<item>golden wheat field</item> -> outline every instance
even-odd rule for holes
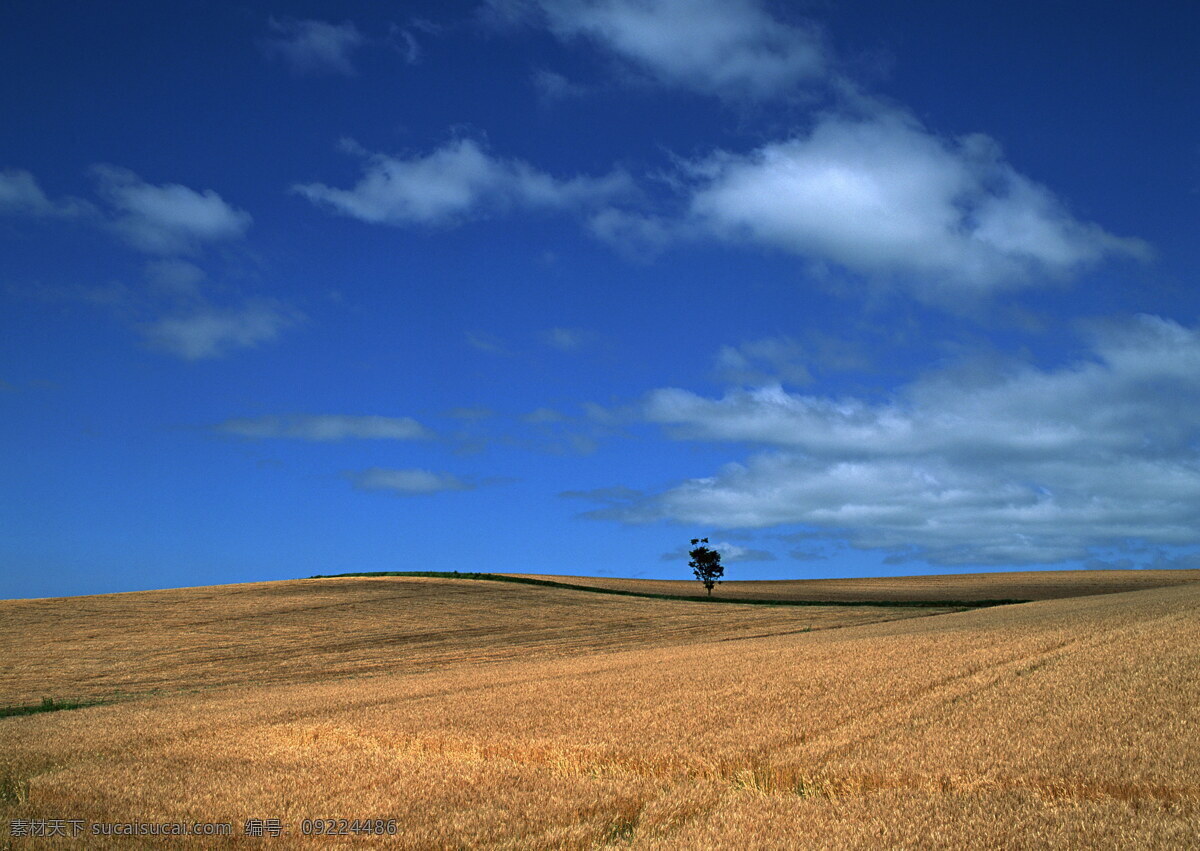
[[[828,601],[911,601],[934,600],[964,601],[983,600],[1037,600],[1139,590],[1200,581],[1200,569],[1162,569],[1156,570],[1038,571],[939,575],[891,578],[881,577],[797,580],[723,581],[716,587],[716,596],[734,599],[762,599]],[[515,577],[555,581],[596,588],[682,596],[702,594],[702,590],[694,580],[654,580],[608,577],[579,577],[532,574],[507,574]]]
[[[75,819],[79,824],[224,822],[232,825],[232,837],[77,837],[80,847],[314,847],[381,844],[402,848],[1071,848],[1194,848],[1200,841],[1200,585],[1195,582],[973,610],[718,605],[610,596],[564,589],[447,579],[388,578],[316,580],[0,603],[1,701],[8,705],[49,697],[106,697],[113,702],[74,710],[0,718],[0,841],[19,847],[67,847],[73,840],[11,838],[11,824]],[[322,819],[396,820],[392,836],[305,836]],[[260,839],[242,835],[247,819],[277,819],[284,836]]]
[[[0,601],[0,645],[8,658],[0,673],[0,705],[20,704],[46,697],[57,699],[119,698],[236,686],[315,681],[486,665],[504,659],[558,658],[571,655],[830,628],[942,613],[952,609],[869,607],[782,607],[714,606],[687,602],[620,598],[555,588],[534,588],[506,583],[420,578],[333,578],[63,598]]]

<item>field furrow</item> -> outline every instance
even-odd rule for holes
[[[1191,585],[839,626],[823,612],[641,600],[531,587],[432,580],[347,581],[234,589],[227,600],[212,592],[203,606],[226,606],[244,634],[245,661],[230,660],[231,642],[177,656],[173,680],[153,654],[145,658],[164,691],[89,708],[0,719],[0,812],[6,818],[213,821],[277,818],[289,829],[288,847],[328,848],[333,839],[300,834],[305,818],[395,818],[399,833],[379,841],[398,848],[649,848],[1098,847],[1187,847],[1200,828],[1200,586]],[[292,673],[260,677],[260,660],[305,654],[291,619],[336,612],[342,622],[313,624],[307,641],[329,672],[321,678],[313,660],[295,659]],[[126,597],[111,625],[78,629],[79,644],[116,653],[148,638],[117,635],[134,606]],[[277,594],[280,623],[242,616],[239,606],[264,607]],[[259,840],[194,840],[195,847],[245,847]],[[398,586],[408,604],[404,619],[381,615],[395,604]],[[309,597],[298,609],[296,596],[345,594],[346,607]],[[138,840],[108,838],[89,847],[138,846]],[[134,679],[133,663],[118,656],[111,663]],[[182,610],[178,621],[206,619]],[[98,622],[105,603],[91,601]]]

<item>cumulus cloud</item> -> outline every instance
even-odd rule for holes
[[[93,166],[100,194],[114,210],[110,226],[132,246],[148,253],[165,255],[194,253],[202,244],[240,238],[253,222],[250,214],[229,205],[213,190],[197,191],[179,184],[154,185],[145,182],[130,170],[107,165]]]
[[[1115,236],[1098,225],[1077,219],[1055,194],[1005,161],[998,143],[982,133],[947,140],[931,132],[908,111],[873,98],[845,76],[815,28],[775,19],[758,0],[489,0],[491,18],[543,26],[563,41],[586,40],[664,83],[742,100],[786,96],[804,82],[837,108],[817,116],[812,126],[743,152],[720,151],[682,164],[681,172],[668,182],[675,192],[658,211],[639,205],[606,204],[589,211],[587,225],[592,234],[637,257],[688,240],[717,239],[780,249],[801,256],[813,270],[826,272],[831,265],[871,279],[901,285],[926,302],[952,305],[1002,290],[1066,279],[1102,259],[1118,256],[1148,257],[1149,248],[1140,240]],[[546,94],[565,90],[565,80],[552,72],[541,72],[537,78]]]
[[[373,468],[362,471],[349,472],[344,475],[351,481],[356,489],[367,491],[385,491],[404,496],[424,495],[438,492],[472,490],[474,486],[448,473],[433,472],[421,469],[394,469]]]
[[[365,43],[366,39],[352,22],[337,24],[316,20],[271,19],[268,24],[276,35],[264,41],[264,49],[270,55],[282,58],[295,73],[305,75],[329,74],[354,75],[355,71],[351,59],[354,52]],[[417,50],[415,42],[406,34],[410,52]]]
[[[253,347],[277,339],[282,332],[302,321],[302,316],[295,310],[275,302],[265,300],[254,302],[248,302],[238,307],[224,308],[205,303],[186,313],[168,315],[142,325],[141,330],[148,343],[153,347],[188,360],[199,360],[221,357],[237,349]]]
[[[940,565],[1036,564],[1086,558],[1098,547],[1196,545],[1200,536],[1200,332],[1159,317],[1142,316],[1133,321],[1092,327],[1090,357],[1050,371],[1017,364],[1004,369],[948,369],[912,383],[884,402],[789,393],[778,387],[733,391],[715,400],[677,389],[656,390],[645,399],[642,415],[679,439],[748,443],[771,447],[708,477],[687,481],[667,491],[609,506],[592,515],[636,522],[665,519],[720,528],[798,526],[889,553],[894,562],[918,557]]]
[[[537,22],[565,42],[585,38],[663,84],[729,97],[763,98],[789,92],[799,83],[825,72],[827,57],[819,34],[812,27],[786,24],[771,17],[757,0],[490,0],[493,14],[502,18]]]
[[[702,233],[771,246],[868,275],[906,278],[921,296],[936,299],[1018,285],[1047,275],[1065,276],[1108,255],[1144,255],[1148,249],[1140,241],[1115,237],[1098,226],[1076,220],[1049,190],[1024,176],[1003,160],[998,144],[983,134],[951,141],[938,138],[905,112],[876,108],[864,116],[825,115],[809,133],[767,144],[749,154],[718,153],[691,164],[690,221]]]
[[[281,438],[323,442],[331,442],[349,439],[415,440],[432,438],[435,434],[414,419],[406,417],[331,415],[295,415],[285,417],[275,416],[231,419],[217,426],[216,430],[223,433],[251,438]]]
[[[586,207],[628,192],[633,186],[627,175],[618,171],[601,178],[582,177],[560,180],[518,160],[505,160],[492,157],[474,140],[462,139],[450,142],[428,155],[403,158],[364,152],[352,143],[344,143],[346,150],[366,157],[364,177],[351,189],[338,189],[319,183],[293,186],[293,191],[330,210],[370,223],[397,225],[445,225],[514,208],[553,210]]]

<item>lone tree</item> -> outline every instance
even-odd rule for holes
[[[721,563],[721,554],[707,546],[708,538],[691,539],[692,548],[689,553],[691,560],[688,565],[693,568],[694,575],[705,587],[710,597],[715,584],[719,583],[724,573],[724,568]]]

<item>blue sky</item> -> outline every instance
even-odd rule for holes
[[[768,3],[749,0],[502,0],[467,3],[14,2],[0,12],[0,597],[51,596],[284,578],[359,570],[474,570],[689,578],[683,544],[706,535],[725,553],[728,578],[794,578],[1047,568],[1200,566],[1200,238],[1200,67],[1193,49],[1198,13],[1174,3]]]

